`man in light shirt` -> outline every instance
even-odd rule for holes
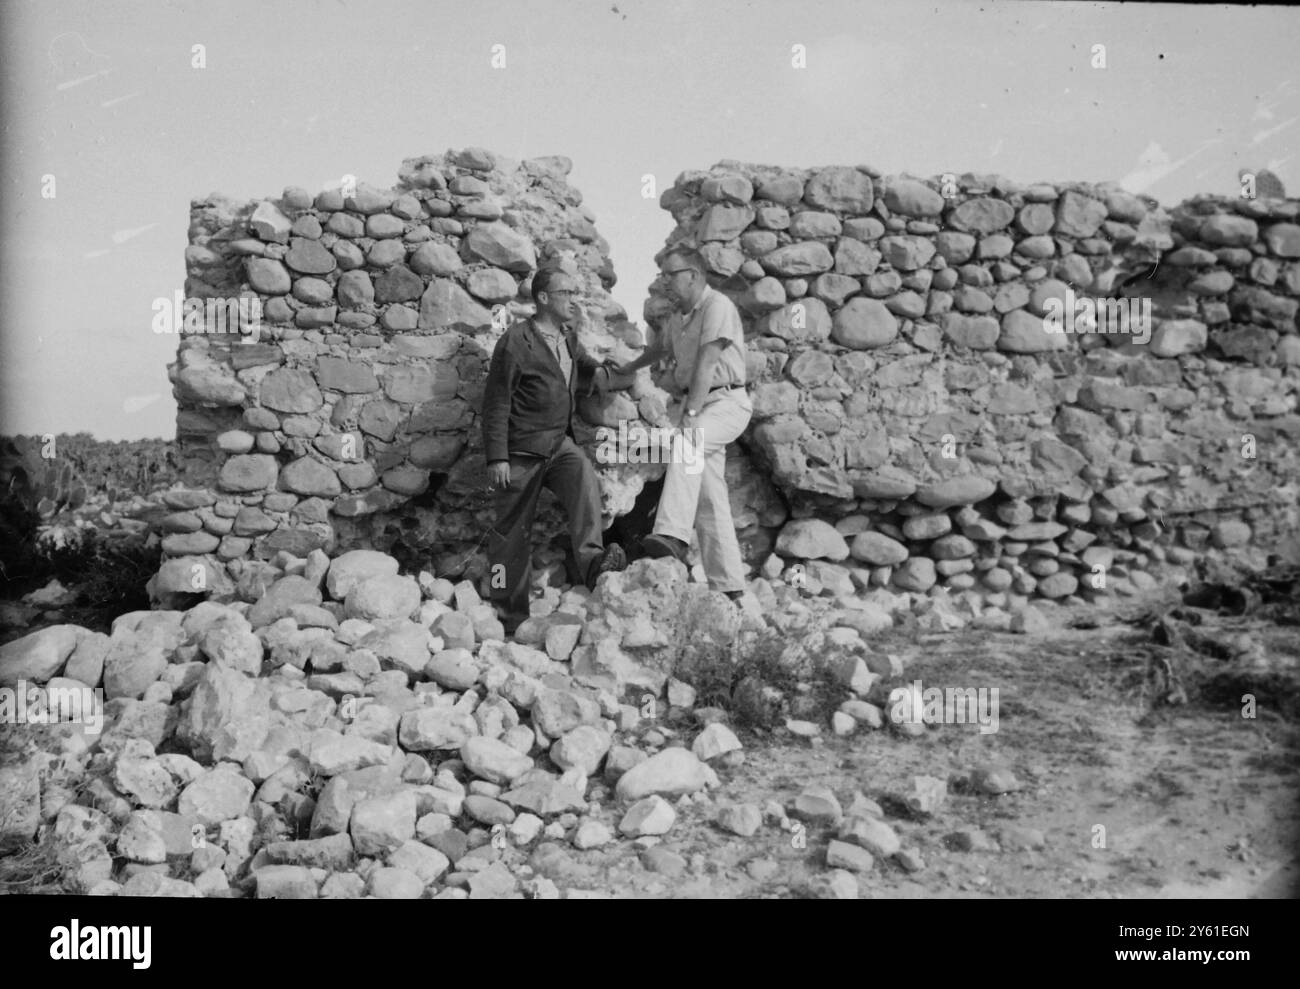
[[[744,569],[732,516],[725,478],[726,446],[744,433],[754,408],[746,390],[745,340],[739,313],[730,299],[707,284],[705,260],[693,248],[673,249],[660,261],[665,290],[677,310],[667,320],[660,335],[641,357],[617,370],[626,373],[667,360],[673,365],[672,383],[683,400],[677,423],[683,433],[675,439],[654,526],[642,545],[647,555],[685,560],[693,531],[698,536],[703,567],[710,587],[738,601],[744,590]],[[681,443],[693,443],[694,451],[683,451]]]

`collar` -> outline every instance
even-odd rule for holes
[[[695,304],[686,313],[682,314],[684,320],[688,319],[695,313],[714,290],[712,287],[706,284],[704,290]]]
[[[530,316],[527,321],[537,333],[544,338],[548,336],[558,336],[562,338],[567,339],[573,335],[573,331],[569,324],[562,324],[560,332],[556,334],[551,333],[546,330],[536,321],[535,317]]]
[[[548,337],[548,334],[537,322],[534,317],[529,316],[525,321],[529,330],[538,338],[544,342]],[[562,324],[561,332],[559,333],[559,337],[567,341],[573,337],[573,332],[568,324]]]

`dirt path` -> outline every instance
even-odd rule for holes
[[[856,790],[879,803],[906,848],[919,852],[926,866],[910,874],[891,859],[858,876],[862,898],[1023,897],[1150,898],[1293,897],[1300,894],[1299,731],[1265,706],[1254,720],[1242,718],[1240,708],[1199,701],[1147,711],[1132,684],[1142,674],[1142,630],[1112,623],[1095,629],[1056,628],[1038,637],[973,631],[921,637],[897,632],[874,646],[900,655],[907,665],[903,682],[999,688],[999,730],[982,735],[976,724],[934,726],[918,739],[883,730],[815,741],[745,737],[747,761],[726,774],[715,804],[678,807],[678,822],[662,843],[691,863],[679,877],[649,873],[628,841],[608,850],[569,853],[557,882],[623,897],[800,897],[813,877],[825,874],[830,827],[809,826],[804,848],[772,823],[749,838],[735,837],[711,823],[717,803],[778,801],[786,806],[809,783],[829,785],[846,808]],[[915,819],[901,802],[918,774],[948,780],[948,799],[931,819]],[[1011,769],[1023,789],[997,796],[977,792],[966,782],[971,770],[989,762]],[[1275,626],[1260,634],[1275,663],[1300,664],[1300,628]],[[962,850],[981,835],[952,836],[972,828],[993,840],[989,850]]]

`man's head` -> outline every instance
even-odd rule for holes
[[[661,275],[667,295],[679,311],[687,312],[695,305],[707,287],[706,266],[703,257],[694,249],[681,248],[668,253],[661,261]]]
[[[538,270],[533,277],[531,291],[537,315],[556,323],[567,323],[577,315],[576,304],[574,300],[578,289],[576,280],[561,269],[554,267],[545,267]]]

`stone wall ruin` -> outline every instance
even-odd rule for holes
[[[844,598],[878,587],[925,594],[938,585],[1004,605],[1031,595],[1073,601],[1173,579],[1207,548],[1261,564],[1297,531],[1300,202],[1199,196],[1167,212],[1108,183],[1017,184],[999,176],[892,177],[865,166],[785,169],[729,161],[681,175],[660,201],[678,223],[667,243],[700,246],[714,285],[736,301],[745,319],[754,421],[728,457],[734,515],[747,561],[765,576]],[[279,199],[239,204],[215,195],[192,203],[187,297],[258,296],[264,315],[256,343],[198,333],[183,337],[172,369],[186,487],[167,493],[163,564],[153,593],[226,596],[264,560],[375,547],[448,577],[481,578],[488,502],[478,420],[483,374],[504,320],[531,312],[529,281],[539,263],[555,259],[578,277],[588,318],[579,335],[597,357],[632,358],[642,334],[607,293],[615,278],[607,247],[559,155],[517,163],[475,148],[405,160],[392,190],[286,190]],[[1152,333],[1146,346],[1120,334],[1047,334],[1041,319],[1052,298],[1111,295],[1125,281],[1124,294],[1151,299]],[[667,397],[644,370],[630,389],[584,400],[578,439],[592,450],[601,424],[667,425]],[[625,513],[658,465],[617,465],[600,468],[607,521]],[[551,506],[539,518],[538,543],[564,531],[563,517]],[[653,287],[643,317],[657,328],[666,310]],[[559,551],[543,547],[538,562],[557,565]],[[1090,586],[1099,565],[1108,583]]]

